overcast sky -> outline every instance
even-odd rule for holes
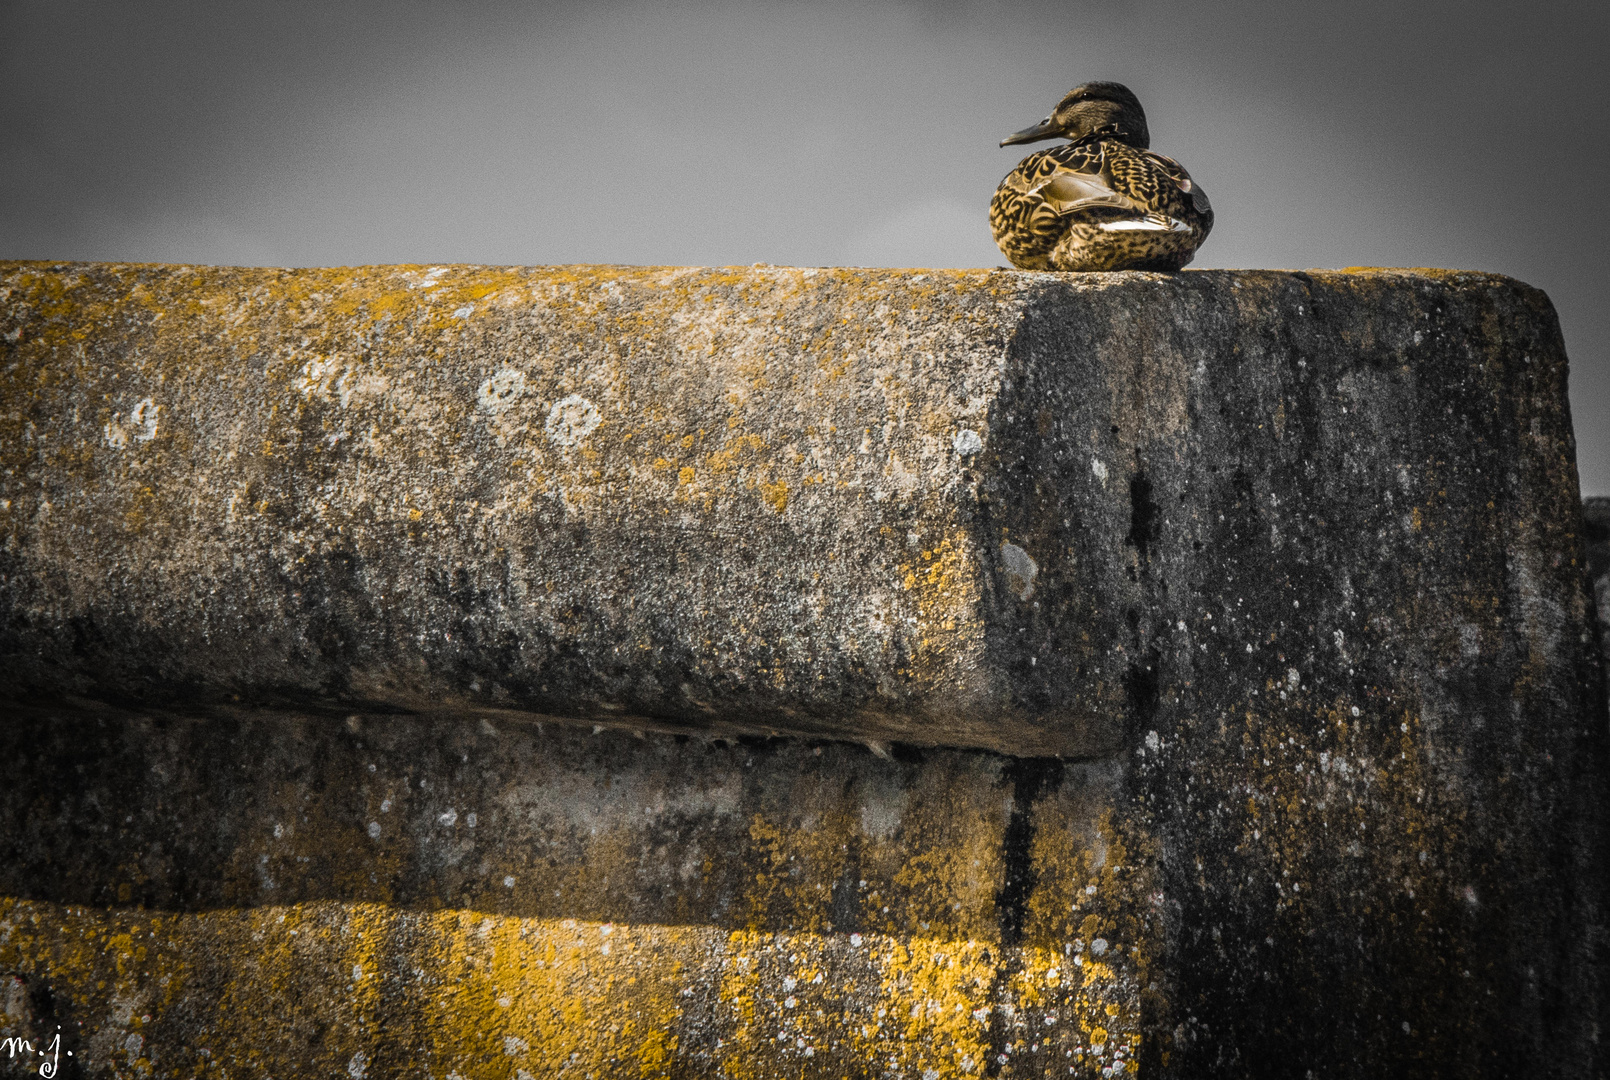
[[[996,145],[1005,134],[1038,121],[1069,87],[1092,78],[1127,82],[1146,106],[1155,148],[1182,160],[1212,196],[1218,221],[1196,267],[1440,266],[1506,272],[1547,290],[1559,310],[1573,366],[1572,395],[1585,493],[1610,493],[1610,229],[1605,195],[1610,142],[1610,3],[1107,3],[815,2],[499,3],[345,0],[200,4],[0,0],[0,257],[304,266],[400,262],[991,266],[1000,263],[985,216],[993,186],[1025,151]]]

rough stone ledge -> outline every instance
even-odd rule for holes
[[[1562,347],[1545,297],[1501,277],[1412,272],[1100,275],[586,268],[258,271],[4,264],[0,283],[0,673],[30,703],[0,702],[0,970],[31,981],[5,998],[7,1031],[77,1024],[97,1073],[209,1071],[389,1075],[554,1075],[579,1064],[600,1076],[1102,1076],[1120,1062],[1159,1077],[1415,1076],[1603,1076],[1607,1002],[1606,707],[1591,621]],[[685,732],[586,731],[574,720]]]
[[[392,267],[306,271],[10,263],[0,266],[0,655],[15,691],[149,702],[248,701],[558,715],[643,728],[786,732],[1081,758],[1111,754],[1142,736],[1172,651],[1203,679],[1260,685],[1325,656],[1327,692],[1422,678],[1452,650],[1481,654],[1498,625],[1477,600],[1577,556],[1571,434],[1563,402],[1564,358],[1546,297],[1503,277],[1443,272],[1192,272],[1174,276],[764,269]],[[1427,623],[1421,596],[1467,596],[1466,614]],[[1547,609],[1578,620],[1581,597],[1537,580]]]
[[[63,1024],[75,1054],[99,1070],[142,1061],[145,1075],[347,1075],[351,1062],[382,1076],[552,1076],[568,1066],[580,1076],[982,1076],[991,1044],[1022,1041],[1018,1069],[1091,1071],[1136,1059],[1141,1040],[1140,978],[1152,943],[1142,898],[1154,871],[1129,855],[1112,808],[1123,770],[1118,763],[1037,764],[976,751],[904,751],[896,761],[835,741],[635,736],[551,725],[356,714],[344,720],[236,707],[187,716],[78,703],[16,708],[0,732],[0,754],[28,768],[0,793],[0,973],[52,988],[50,1010],[17,1008],[8,1035]]]
[[[1290,1060],[1324,1060],[1329,1076],[1516,1077],[1546,1058],[1558,1077],[1599,1076],[1603,932],[1593,924],[1592,851],[1566,797],[1495,823],[1427,769],[1420,725],[1396,741],[1367,719],[1344,732],[1248,715],[1239,730],[1276,759],[1228,784],[1224,759],[1195,762],[1196,783],[1181,784],[1171,746],[1123,761],[1066,763],[956,750],[902,750],[893,760],[832,740],[633,735],[558,725],[355,714],[343,719],[228,706],[188,715],[64,702],[8,708],[0,755],[16,769],[0,792],[0,976],[9,992],[0,1035],[44,1042],[59,1023],[84,1075],[519,1076],[832,1078],[1108,1077],[1136,1062],[1145,1077],[1288,1077]],[[1544,817],[1565,825],[1564,840],[1535,835]],[[1318,744],[1331,767],[1303,771]]]

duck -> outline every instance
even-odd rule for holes
[[[1014,267],[1026,270],[1083,271],[1140,270],[1174,272],[1190,263],[1213,226],[1213,212],[1206,193],[1177,161],[1152,151],[1145,114],[1135,94],[1117,82],[1085,82],[1067,93],[1044,121],[1003,138],[1001,147],[1062,138],[1070,141],[1029,155],[1002,180],[990,204],[990,225],[998,247]]]

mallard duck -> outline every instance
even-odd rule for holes
[[[1061,137],[1071,142],[1029,155],[1001,182],[991,202],[990,221],[996,243],[1013,265],[1021,269],[1073,271],[1138,270],[1175,271],[1189,263],[1212,227],[1213,213],[1207,196],[1178,162],[1149,150],[1149,134],[1144,113],[1134,93],[1119,83],[1090,81],[1070,91],[1043,122],[1002,139],[1001,147]]]

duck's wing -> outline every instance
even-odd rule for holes
[[[1112,185],[1099,148],[1067,144],[1038,152],[1025,159],[1001,183],[991,204],[991,226],[998,244],[1018,266],[1030,266],[1050,254],[1065,232],[1069,216],[1100,207],[1132,214],[1145,214],[1145,207]]]
[[[1048,149],[1026,161],[1019,167],[1034,166],[1024,177],[1026,193],[1042,201],[1060,216],[1093,207],[1104,206],[1130,211],[1139,209],[1135,200],[1113,184],[1104,153],[1098,144],[1068,144]]]
[[[1102,176],[1068,171],[1059,171],[1040,182],[1032,192],[1059,216],[1065,216],[1079,211],[1096,207],[1109,207],[1135,212],[1141,209],[1134,200],[1120,193]]]
[[[1145,155],[1152,165],[1175,183],[1183,194],[1188,198],[1192,207],[1205,221],[1206,225],[1204,232],[1212,226],[1213,214],[1211,204],[1205,191],[1190,176],[1183,166],[1172,158],[1150,151],[1144,151]]]

